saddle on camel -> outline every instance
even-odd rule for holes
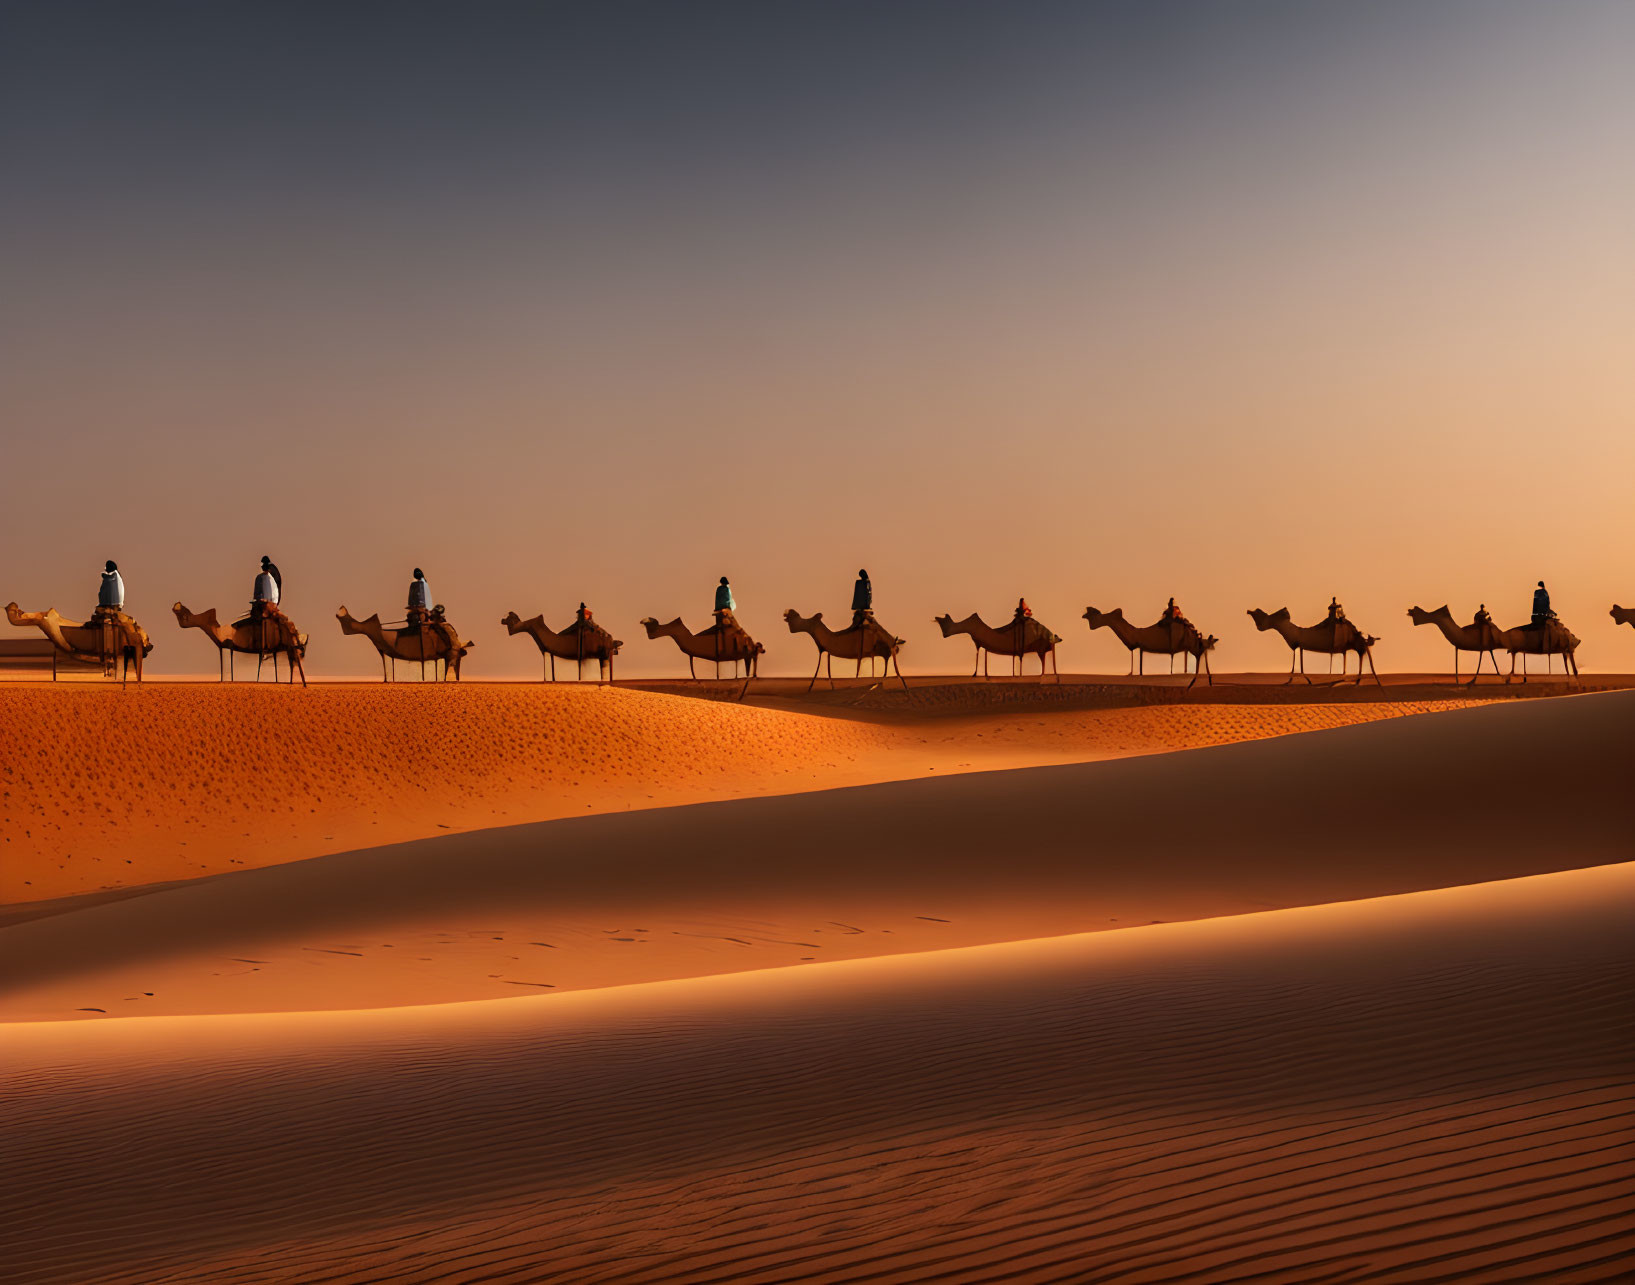
[[[739,664],[743,664],[745,682],[757,675],[759,658],[765,651],[764,645],[756,641],[736,619],[734,606],[717,606],[713,612],[713,625],[695,634],[687,628],[680,617],[662,625],[653,617],[644,618],[641,622],[650,640],[669,636],[688,659],[690,677],[697,680],[696,662],[701,660],[715,665],[718,678],[722,663],[732,663],[736,679]]]
[[[525,633],[532,637],[542,654],[542,680],[555,681],[555,662],[558,658],[577,662],[579,678],[583,677],[583,665],[586,660],[597,660],[600,681],[612,682],[615,657],[623,644],[593,620],[593,612],[581,601],[571,626],[559,633],[550,629],[539,614],[525,621],[515,612],[510,612],[501,621],[511,635]]]
[[[423,673],[426,662],[432,663],[435,678],[437,661],[443,664],[441,677],[459,679],[463,657],[475,643],[461,640],[456,630],[446,619],[442,605],[432,603],[429,587],[421,570],[416,567],[410,587],[405,621],[401,625],[383,626],[377,614],[362,620],[354,619],[343,604],[336,613],[344,634],[365,634],[374,645],[381,658],[383,681],[387,681],[387,668],[389,661],[395,677],[395,662],[400,659],[421,664]]]
[[[71,621],[52,608],[42,612],[23,612],[15,601],[6,605],[7,618],[13,626],[36,626],[54,647],[53,678],[56,672],[55,659],[59,657],[84,665],[100,668],[104,676],[112,678],[117,670],[122,684],[134,666],[137,681],[141,682],[144,658],[153,650],[151,640],[140,624],[124,611],[124,584],[115,562],[107,561],[93,617],[83,623]]]
[[[236,677],[234,659],[237,654],[256,655],[258,662],[256,676],[258,680],[263,663],[271,658],[275,682],[278,676],[278,658],[281,653],[286,658],[290,683],[298,673],[305,687],[304,658],[309,636],[299,631],[277,602],[259,597],[252,602],[249,612],[228,626],[219,625],[215,608],[196,614],[179,601],[173,604],[173,613],[182,629],[197,628],[206,634],[218,647],[218,672],[220,681],[232,681]]]

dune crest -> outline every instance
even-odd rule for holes
[[[973,720],[941,719],[886,725],[806,712],[685,699],[629,689],[519,685],[320,685],[304,690],[149,682],[138,694],[82,685],[0,685],[0,855],[0,906],[236,871],[316,855],[516,822],[916,777],[927,773],[1072,761],[1256,738],[1457,707],[1459,701],[1417,700],[1372,706],[1222,706],[1007,713]]]
[[[163,889],[0,927],[0,1011],[14,1018],[374,1007],[566,990],[1109,929],[1399,893],[1628,859],[1628,819],[1606,802],[1624,796],[1627,730],[1635,691],[1560,701],[1516,702],[1188,752],[565,819],[330,855]],[[1494,794],[1493,781],[1514,779],[1519,761],[1529,761],[1526,786]]]

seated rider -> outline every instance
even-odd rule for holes
[[[1473,625],[1479,628],[1484,628],[1492,624],[1492,619],[1490,614],[1487,610],[1484,603],[1479,605],[1479,608],[1473,620]]]
[[[715,619],[718,624],[724,620],[725,615],[736,611],[736,604],[733,592],[727,576],[722,576],[715,591],[713,614]]]
[[[1339,621],[1345,619],[1345,614],[1343,606],[1339,604],[1336,597],[1331,597],[1331,602],[1328,608],[1327,620],[1331,622]]]
[[[416,566],[413,572],[413,578],[409,587],[406,611],[406,619],[411,626],[422,626],[428,621],[433,604],[428,584],[422,570]]]
[[[1014,614],[1014,619],[1018,621],[1032,617],[1033,613],[1031,607],[1026,603],[1025,598],[1020,598]]]
[[[100,582],[96,615],[118,614],[123,609],[125,597],[125,585],[114,560],[107,560]]]
[[[872,616],[873,597],[872,592],[872,584],[866,569],[859,569],[852,599],[853,627],[860,626],[866,618]]]
[[[1533,598],[1531,618],[1534,625],[1540,625],[1552,618],[1555,614],[1551,608],[1550,597],[1544,582],[1540,580],[1534,593]]]
[[[576,614],[576,620],[582,625],[588,625],[591,623],[593,612],[587,608],[586,604],[582,601],[579,605]]]
[[[1178,620],[1182,618],[1182,614],[1176,603],[1174,598],[1170,596],[1163,614],[1163,618],[1167,620]]]
[[[275,565],[271,563],[270,558],[263,556],[261,560],[261,568],[255,577],[253,584],[251,611],[251,621],[258,621],[264,617],[268,607],[277,607],[281,597],[281,579]]]

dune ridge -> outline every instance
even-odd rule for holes
[[[244,685],[150,683],[123,691],[100,685],[0,684],[0,906],[192,878],[461,830],[590,813],[823,788],[985,768],[1076,761],[1252,739],[1460,707],[1461,699],[1420,697],[1372,705],[1177,706],[1049,712],[1034,707],[971,719],[926,718],[932,696],[913,695],[913,719],[889,724],[836,716],[820,704],[772,709],[587,685],[318,685],[306,690]]]
[[[1635,1252],[1635,957],[1635,864],[1185,924],[512,1001],[356,1012],[23,1024],[9,1028],[0,1061],[12,1089],[0,1105],[9,1152],[8,1278],[14,1282],[236,1280],[965,1280],[1613,1280]]]
[[[1056,935],[1368,897],[1627,860],[1631,852],[1626,757],[1635,691],[1549,701],[1516,702],[1188,752],[559,820],[327,856],[223,876],[0,928],[0,1011],[13,1019],[414,1004],[588,987]],[[1494,791],[1494,782],[1514,780],[1524,760],[1527,787]]]

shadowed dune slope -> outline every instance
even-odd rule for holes
[[[1614,1280],[1635,1252],[1635,956],[1635,867],[1626,865],[1371,901],[1058,939],[496,1003],[346,1013],[150,1019],[12,1026],[0,1048],[0,1135],[7,1139],[5,1273],[12,1285],[96,1281],[797,1281],[808,1280],[1315,1281]]]
[[[563,989],[1046,935],[1375,896],[1629,859],[1635,807],[1628,786],[1635,692],[1491,706],[1186,753],[556,821],[329,856],[234,874],[0,929],[0,972],[12,1016],[67,1015],[102,998],[61,984],[105,972],[113,999],[160,993],[123,1013],[364,1006],[497,996],[531,979]],[[417,932],[416,953],[431,962],[461,936],[500,943],[550,929],[549,969],[508,975],[483,956],[405,982],[403,934]],[[755,924],[757,937],[700,956],[687,945],[731,915]],[[896,926],[874,937],[812,935],[824,923]],[[156,985],[140,971],[165,960],[195,960]],[[265,953],[282,947],[301,954],[283,972]],[[398,947],[370,966],[364,946],[383,940]],[[216,977],[231,955],[242,980]]]
[[[461,830],[567,816],[917,777],[926,773],[1073,761],[1281,735],[1451,707],[1437,692],[1376,705],[1180,706],[1045,712],[1037,708],[970,719],[925,718],[917,693],[898,701],[892,726],[814,713],[816,707],[767,709],[636,691],[571,685],[321,685],[306,689],[200,684],[150,684],[121,691],[99,685],[0,685],[0,902],[30,902],[189,878]]]

